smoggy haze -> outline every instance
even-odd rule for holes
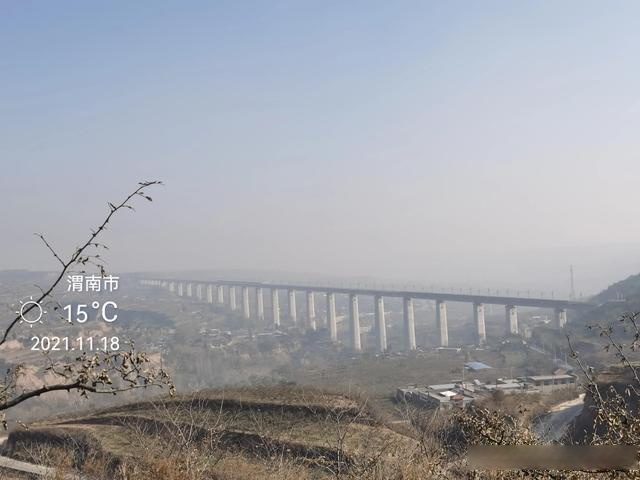
[[[0,4],[0,184],[3,194],[0,268],[49,269],[56,265],[31,233],[46,232],[57,247],[71,249],[106,210],[106,202],[116,200],[142,179],[163,179],[167,186],[152,193],[155,201],[117,219],[108,237],[110,266],[114,270],[256,269],[416,279],[438,284],[568,289],[568,266],[575,263],[577,289],[589,292],[640,269],[640,225],[638,218],[640,45],[640,4],[589,2],[397,2],[119,2],[108,4],[7,1]]]

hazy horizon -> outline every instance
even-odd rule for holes
[[[0,131],[3,201],[0,269],[54,270],[55,261],[32,233],[43,232],[60,252],[70,252],[107,211],[107,202],[119,200],[141,180],[161,179],[167,184],[150,192],[155,200],[117,218],[107,235],[109,268],[114,271],[207,270],[257,270],[420,281],[425,284],[569,291],[569,264],[575,265],[576,292],[591,293],[640,270],[640,225],[635,224],[637,187],[640,68],[632,61],[640,48],[640,4],[629,2],[441,3],[237,2],[33,3],[8,1],[0,5],[0,111],[6,121]]]

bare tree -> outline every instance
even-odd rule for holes
[[[169,376],[163,369],[154,367],[145,353],[136,350],[133,342],[129,342],[128,349],[120,351],[109,351],[83,352],[71,361],[55,362],[46,355],[42,373],[48,374],[50,380],[32,388],[26,388],[20,385],[20,380],[25,374],[24,365],[16,365],[9,369],[0,383],[0,418],[6,427],[5,411],[29,399],[57,391],[76,391],[85,396],[90,393],[116,395],[120,392],[153,386],[168,387],[171,394],[175,390]],[[139,182],[135,190],[119,203],[108,203],[109,211],[97,228],[93,229],[87,239],[66,258],[55,250],[43,234],[36,234],[60,265],[60,269],[51,284],[44,288],[40,288],[40,295],[10,321],[0,336],[0,346],[6,343],[10,334],[22,319],[40,304],[55,304],[54,310],[60,312],[61,306],[55,301],[54,294],[56,289],[69,273],[86,273],[86,269],[92,266],[96,268],[102,277],[106,277],[106,271],[102,257],[99,252],[108,247],[99,241],[101,234],[107,229],[114,216],[123,210],[134,210],[133,203],[135,199],[141,198],[153,201],[146,191],[151,187],[163,184],[159,181]]]

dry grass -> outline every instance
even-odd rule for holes
[[[327,479],[331,478],[379,480],[415,480],[429,478],[495,478],[491,475],[476,475],[466,470],[461,426],[456,416],[424,410],[405,404],[397,406],[402,428],[392,429],[383,424],[363,399],[308,389],[278,387],[248,390],[208,391],[196,396],[183,396],[170,401],[146,402],[106,410],[48,426],[47,431],[62,433],[91,448],[75,466],[95,480],[205,480]],[[502,413],[493,410],[482,416],[464,418],[467,432],[493,432],[500,438],[506,431],[514,441],[522,441],[520,426],[505,426]],[[513,398],[508,401],[516,405],[518,399]],[[38,428],[31,432],[36,439]],[[527,436],[527,442],[536,440]]]
[[[5,480],[33,480],[33,476],[25,473],[17,472],[13,470],[0,467],[0,479]]]
[[[354,473],[379,476],[381,463],[397,465],[404,454],[418,450],[416,440],[383,426],[364,400],[311,388],[289,387],[263,387],[265,388],[206,391],[194,396],[186,396],[107,409],[86,416],[78,415],[32,429],[31,434],[21,433],[23,446],[26,438],[40,438],[45,444],[57,435],[93,446],[90,452],[74,462],[77,467],[97,478],[155,478],[188,480],[206,478],[318,478],[350,475]]]
[[[502,412],[504,414],[526,418],[527,420],[545,413],[552,406],[561,402],[577,398],[579,392],[574,388],[567,388],[569,389],[558,390],[549,394],[541,394],[535,393],[531,394],[523,393],[503,394],[503,392],[495,392],[499,394],[475,403],[476,406]]]

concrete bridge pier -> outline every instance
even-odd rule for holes
[[[229,291],[229,306],[232,311],[235,311],[237,307],[236,304],[236,290],[235,286],[230,286],[228,287]]]
[[[216,289],[217,291],[217,303],[220,304],[224,304],[224,289],[222,285],[218,285]]]
[[[288,297],[289,317],[290,321],[295,325],[297,322],[297,313],[296,298],[296,294],[295,290],[288,290]]]
[[[336,315],[335,298],[335,294],[331,292],[326,294],[327,306],[327,320],[330,334],[330,338],[333,343],[337,342],[337,330]]]
[[[567,322],[567,310],[563,308],[557,308],[556,310],[555,308],[556,323],[556,327],[559,328],[564,328]]]
[[[413,299],[406,296],[403,300],[403,309],[404,327],[405,343],[407,350],[411,351],[416,349],[415,329],[414,308],[413,303]]]
[[[243,315],[245,319],[249,319],[250,317],[249,291],[248,287],[244,286],[242,288],[242,307]]]
[[[375,322],[377,334],[379,351],[380,349],[381,353],[386,351],[388,347],[387,342],[386,331],[386,327],[384,307],[384,299],[381,295],[374,297],[375,315]]]
[[[188,297],[192,297],[193,295],[193,288],[192,283],[187,283],[187,295]]]
[[[517,307],[514,305],[506,305],[505,310],[507,329],[507,333],[513,335],[518,335],[518,326]]]
[[[207,284],[207,301],[209,304],[213,304],[213,285],[209,284],[208,286]]]
[[[265,318],[264,311],[264,306],[263,289],[259,287],[256,290],[257,315],[259,321],[264,322]]]
[[[183,296],[184,294],[184,286],[182,282],[181,282],[179,283],[178,284],[178,296]]]
[[[476,327],[477,337],[477,341],[480,346],[486,343],[485,315],[484,310],[484,304],[480,303],[474,303],[474,318]]]
[[[308,328],[313,331],[316,331],[317,325],[316,327],[315,306],[315,297],[313,291],[307,291],[306,295],[307,315]]]
[[[371,332],[376,339],[379,339],[379,335],[377,318],[375,315],[376,309],[377,295],[374,295],[373,302],[374,300],[374,316],[372,322]]]
[[[280,314],[279,305],[278,290],[272,287],[271,292],[272,314],[273,325],[277,329],[280,325]]]
[[[439,335],[440,341],[440,346],[445,347],[449,346],[447,316],[446,303],[442,300],[436,300],[436,318],[438,326]]]
[[[358,299],[357,295],[352,293],[349,296],[351,332],[351,346],[354,351],[359,352],[362,350],[361,346],[360,329],[360,325],[358,303]]]

